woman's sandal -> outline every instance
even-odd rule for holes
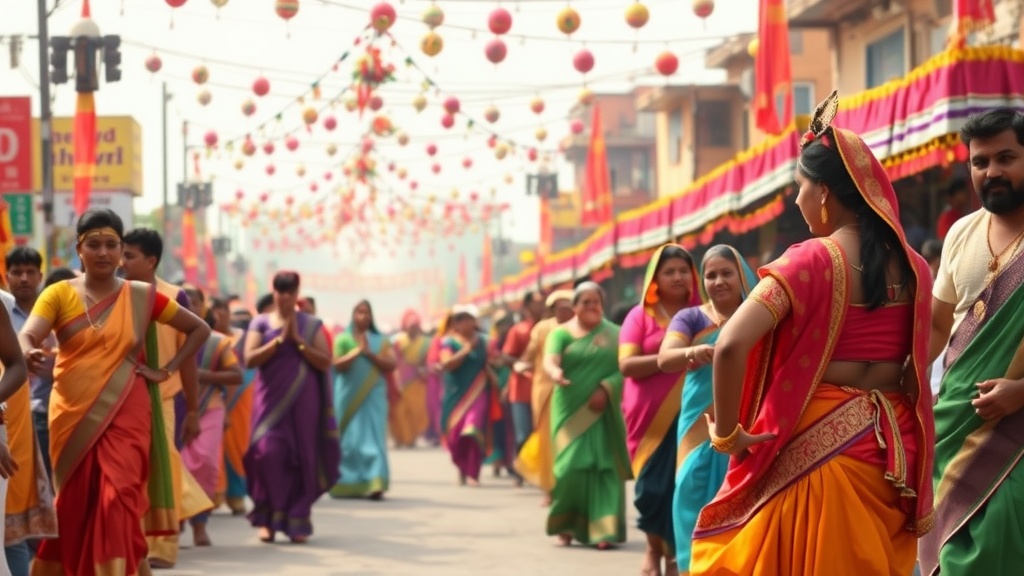
[[[269,529],[264,527],[259,529],[258,536],[260,541],[266,543],[270,543],[274,542],[275,538],[275,532]]]
[[[572,535],[568,534],[562,534],[558,535],[559,545],[566,547],[570,546],[572,542]]]
[[[290,539],[293,544],[299,544],[297,545],[306,544],[308,541],[308,536],[294,536],[296,537],[291,537]]]
[[[595,545],[596,550],[605,551],[610,550],[614,548],[613,544],[609,542],[600,542]]]
[[[665,576],[679,576],[680,574],[677,563],[676,559],[671,559],[666,558],[665,563]]]

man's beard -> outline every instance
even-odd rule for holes
[[[980,197],[983,207],[991,213],[999,215],[1011,213],[1024,207],[1024,186],[1016,187],[1008,180],[1004,178],[986,179],[981,188]],[[995,188],[1002,188],[999,194],[993,195],[991,190]]]

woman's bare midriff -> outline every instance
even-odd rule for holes
[[[828,364],[821,381],[825,383],[853,388],[866,391],[877,390],[881,392],[902,392],[901,384],[903,368],[902,363],[888,362],[867,362],[833,361]]]

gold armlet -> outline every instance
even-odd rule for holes
[[[733,448],[743,428],[738,422],[732,432],[727,437],[718,437],[711,433],[711,444],[713,449],[721,453],[727,453]]]

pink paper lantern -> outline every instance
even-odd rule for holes
[[[444,128],[449,129],[453,127],[455,120],[453,115],[447,113],[442,116],[441,123]]]
[[[443,107],[446,112],[451,115],[457,114],[460,110],[460,101],[454,96],[448,96],[443,103]]]
[[[255,95],[259,97],[262,97],[269,93],[270,89],[270,85],[269,81],[264,77],[259,77],[253,82],[252,89]]]
[[[593,54],[588,49],[582,49],[576,53],[573,59],[573,67],[579,72],[585,74],[589,72],[593,69],[595,62]]]
[[[273,153],[275,148],[273,143],[269,141],[264,144],[262,148],[265,154],[270,155]]]
[[[289,136],[285,141],[285,147],[290,151],[294,151],[298,149],[299,143],[298,139],[293,136]]]
[[[146,58],[145,63],[146,69],[152,73],[158,72],[162,67],[162,61],[160,57],[155,53]]]
[[[433,156],[436,155],[437,151],[437,146],[433,143],[429,143],[426,147],[426,151],[429,156]]]
[[[204,138],[204,142],[207,147],[213,147],[217,145],[218,139],[217,133],[211,130],[205,133]]]
[[[584,129],[584,125],[582,121],[578,119],[573,119],[570,123],[570,129],[573,134],[578,134],[582,133]]]
[[[463,159],[462,163],[464,168],[468,169],[472,167],[473,163],[472,159],[468,157],[467,157]]]
[[[265,169],[267,176],[271,176],[275,174],[276,170],[275,166],[272,164],[268,164]]]
[[[331,131],[335,129],[337,125],[337,121],[334,116],[328,115],[323,120],[323,125],[326,130]]]
[[[386,32],[394,23],[397,17],[396,12],[393,6],[387,2],[381,2],[370,9],[370,25],[379,33]]]
[[[438,163],[434,163],[431,167],[432,172],[435,174],[439,174],[441,171],[441,165]]]
[[[488,17],[488,26],[492,33],[499,35],[507,33],[512,28],[512,15],[505,9],[500,7],[493,10]]]
[[[507,57],[507,47],[503,40],[499,38],[489,40],[485,47],[485,56],[492,64],[499,64]]]

